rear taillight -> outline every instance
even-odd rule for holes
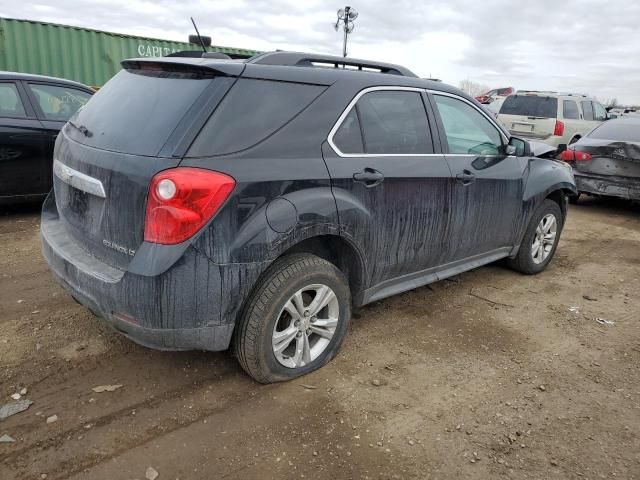
[[[565,126],[564,123],[556,119],[554,131],[553,135],[556,136],[561,136],[564,134],[564,130]]]
[[[567,161],[588,161],[592,158],[590,154],[585,152],[573,150],[564,150],[561,155],[562,160]]]
[[[217,172],[197,168],[179,167],[160,172],[153,177],[149,189],[145,219],[144,240],[148,242],[164,244],[175,244],[183,242],[195,234],[218,210],[227,198],[235,186],[235,180],[230,176]]]

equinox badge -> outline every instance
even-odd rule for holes
[[[107,239],[103,239],[103,245],[107,247],[115,250],[121,253],[123,253],[133,257],[134,256],[136,251],[108,240]]]

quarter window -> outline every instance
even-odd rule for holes
[[[29,84],[29,87],[35,96],[42,111],[45,119],[56,121],[66,121],[82,107],[86,104],[91,97],[89,93],[72,88],[58,86],[39,84]]]
[[[15,117],[22,118],[26,117],[25,111],[15,84],[13,83],[0,83],[0,116],[5,117]]]
[[[324,91],[325,87],[315,85],[252,79],[239,79],[213,113],[194,142],[187,155],[196,157],[228,154],[251,148],[284,126],[309,105]]]
[[[502,150],[502,138],[497,128],[482,114],[475,108],[463,101],[450,97],[436,94],[434,96],[443,125],[448,146],[448,153],[456,154],[499,155]]]
[[[563,100],[563,119],[579,119],[579,113],[576,101],[568,100]]]
[[[590,121],[594,120],[594,114],[592,104],[590,101],[582,101],[581,104],[583,112],[583,119],[586,120]]]

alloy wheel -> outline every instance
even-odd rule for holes
[[[536,230],[533,242],[531,248],[531,253],[534,263],[539,264],[545,261],[549,256],[554,246],[557,234],[557,222],[556,217],[552,214],[546,214],[541,220]]]
[[[281,310],[273,329],[272,340],[272,347],[274,355],[280,364],[289,368],[298,368],[306,366],[320,356],[330,343],[335,333],[339,318],[339,302],[334,292],[329,286],[322,284],[311,284],[295,292],[287,301]]]

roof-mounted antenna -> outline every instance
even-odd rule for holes
[[[203,53],[206,53],[207,51],[204,40],[203,39],[199,32],[193,17],[190,17],[192,23],[196,32],[198,39],[199,40],[203,50]]]

